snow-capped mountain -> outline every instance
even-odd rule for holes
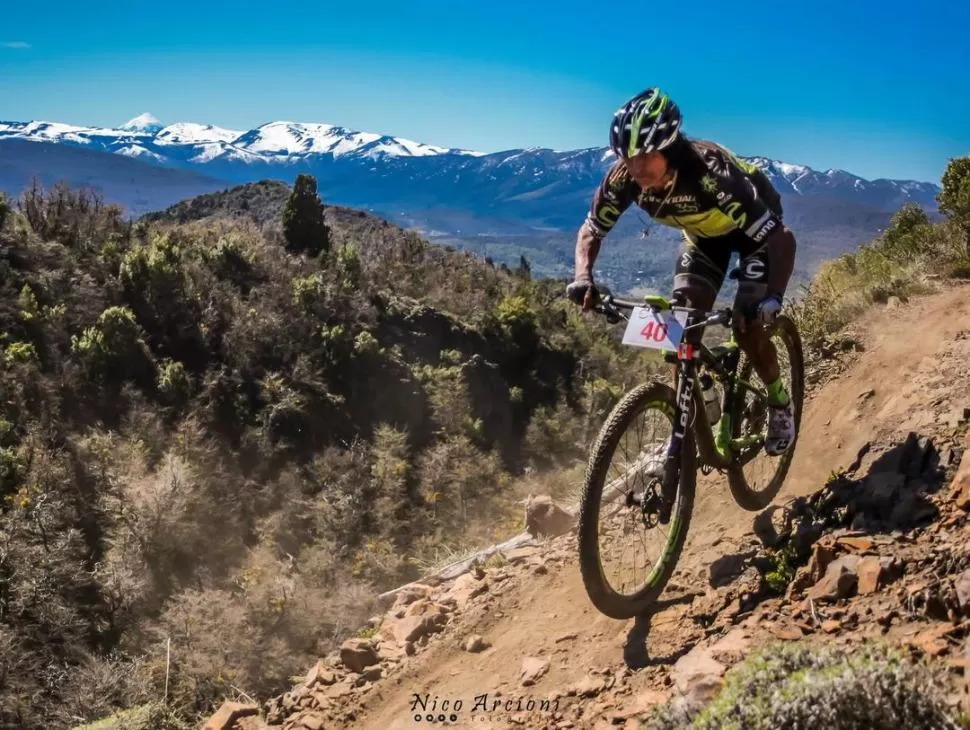
[[[152,134],[161,130],[163,126],[159,120],[151,114],[146,112],[130,120],[125,124],[120,127],[121,130],[139,133]]]
[[[425,144],[402,138],[367,132],[360,132],[329,124],[274,121],[247,131],[229,130],[205,124],[181,122],[165,126],[150,113],[143,113],[116,129],[77,126],[48,121],[16,122],[0,122],[0,139],[18,139],[62,143],[149,160],[168,166],[241,163],[246,164],[262,163],[289,166],[310,160],[347,158],[377,161],[393,157],[415,157],[446,154],[475,155],[480,153]]]

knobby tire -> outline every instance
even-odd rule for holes
[[[623,620],[644,614],[659,598],[675,569],[686,539],[693,509],[696,481],[696,454],[693,427],[689,427],[683,439],[678,499],[666,528],[670,531],[664,550],[662,567],[653,581],[632,595],[619,594],[609,585],[604,574],[598,543],[601,502],[610,464],[622,436],[651,404],[663,403],[667,412],[661,411],[673,426],[673,415],[676,411],[674,390],[663,383],[650,383],[633,388],[614,407],[600,431],[589,458],[579,513],[578,534],[579,560],[582,578],[590,600],[599,611],[610,618]]]

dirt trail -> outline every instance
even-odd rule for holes
[[[289,716],[283,728],[350,727],[366,730],[395,730],[442,724],[415,719],[416,712],[441,711],[441,702],[461,700],[465,711],[452,727],[507,728],[635,726],[634,716],[652,696],[671,684],[669,667],[712,631],[686,616],[694,601],[712,597],[712,565],[751,538],[754,515],[735,506],[725,483],[716,474],[699,481],[696,505],[687,547],[668,590],[675,596],[646,622],[610,620],[597,612],[589,603],[575,561],[575,536],[563,536],[497,573],[489,572],[487,600],[456,607],[445,630],[431,637],[412,657],[399,656],[392,674],[369,683],[341,724],[318,725]],[[953,284],[940,293],[872,310],[851,329],[862,350],[851,355],[836,377],[813,391],[807,401],[800,438],[788,481],[776,502],[818,491],[830,475],[851,466],[866,443],[897,444],[911,431],[922,433],[955,425],[970,402],[970,392],[962,382],[970,356],[970,286]],[[525,703],[585,694],[590,682],[609,689],[621,677],[628,713],[577,723],[536,719]],[[523,686],[521,675],[527,657],[544,666],[535,685]],[[474,704],[512,699],[514,705],[491,712],[468,713]],[[464,645],[473,634],[482,636],[489,645],[484,651],[468,652]],[[337,682],[324,693],[343,706],[347,691]],[[413,707],[416,696],[428,696],[426,709]]]

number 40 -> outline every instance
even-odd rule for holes
[[[652,339],[657,342],[661,342],[667,337],[668,329],[666,324],[651,321],[642,329],[640,334],[643,338],[648,340]]]

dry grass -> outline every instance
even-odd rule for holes
[[[860,247],[856,253],[844,255],[822,265],[812,282],[807,286],[793,311],[804,341],[811,346],[817,346],[874,304],[887,302],[890,297],[897,297],[904,301],[910,296],[933,291],[937,279],[958,275],[970,269],[963,233],[952,223],[921,227],[895,240],[887,233],[881,238]]]

